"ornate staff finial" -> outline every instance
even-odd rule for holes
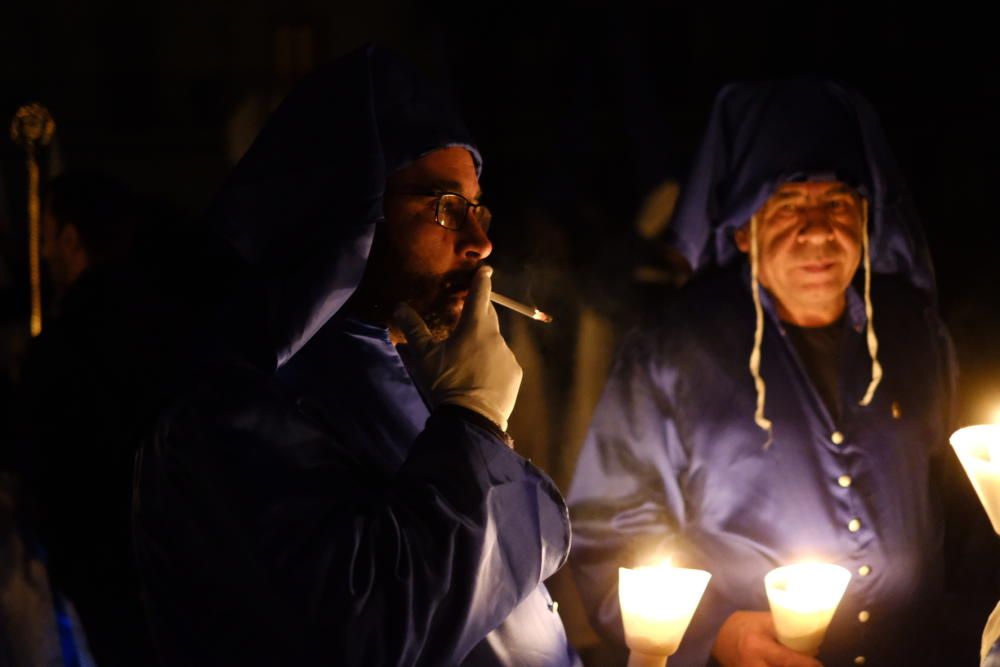
[[[20,107],[13,117],[10,130],[12,140],[27,150],[33,150],[36,145],[47,146],[51,141],[55,132],[55,123],[49,111],[42,105],[34,103]]]
[[[28,169],[29,262],[31,293],[31,335],[36,336],[42,331],[41,285],[39,169],[36,152],[36,148],[48,146],[55,134],[55,122],[47,109],[40,104],[34,103],[20,107],[12,118],[11,129],[11,139],[25,149]]]

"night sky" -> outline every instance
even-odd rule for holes
[[[448,78],[487,160],[483,184],[496,213],[497,264],[516,266],[541,252],[556,252],[584,285],[600,284],[593,298],[612,302],[636,245],[632,219],[648,190],[668,177],[683,181],[716,91],[725,81],[809,73],[829,74],[859,88],[876,107],[924,220],[938,272],[941,308],[954,336],[963,372],[963,417],[981,420],[988,405],[1000,407],[1000,307],[995,294],[1000,272],[995,239],[1000,147],[997,37],[990,21],[951,3],[917,11],[911,2],[877,8],[822,1],[796,6],[706,3],[538,3],[523,5],[470,3],[201,1],[117,3],[39,0],[33,3],[6,3],[0,15],[0,110],[5,124],[19,104],[37,100],[50,108],[58,125],[60,163],[64,168],[105,170],[146,194],[193,217],[202,210],[232,164],[234,124],[249,128],[306,71],[370,40],[396,47],[432,74]],[[23,262],[23,166],[19,152],[5,140],[0,151],[3,161],[0,225],[7,262],[17,274]],[[18,298],[5,298],[5,322],[25,316]],[[549,222],[541,232],[531,224],[541,216]]]

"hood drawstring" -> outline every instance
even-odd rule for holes
[[[758,219],[755,214],[751,219],[750,230],[751,236],[750,251],[752,292],[756,318],[753,348],[749,360],[749,368],[754,380],[757,395],[756,408],[754,419],[756,424],[769,435],[764,447],[765,451],[773,443],[773,424],[765,415],[764,411],[765,405],[766,385],[760,373],[761,353],[764,325],[764,315],[760,296],[759,273],[759,253],[757,237],[758,225]]]
[[[864,396],[859,403],[860,406],[868,406],[871,402],[883,376],[883,369],[877,358],[878,343],[873,324],[873,305],[871,299],[871,268],[869,222],[869,208],[867,199],[862,199],[862,210],[863,214],[862,227],[863,257],[865,276],[864,299],[867,324],[866,329],[867,344],[872,363],[871,381]]]
[[[756,215],[751,217],[750,229],[750,254],[752,293],[756,318],[753,347],[749,361],[749,368],[754,380],[757,397],[754,419],[759,428],[767,432],[768,437],[763,449],[768,449],[773,442],[773,422],[765,417],[766,385],[760,373],[761,353],[764,325],[764,315],[760,294],[759,271],[759,252],[757,236],[758,226],[758,219]],[[873,306],[871,298],[871,269],[868,201],[862,198],[862,230],[863,262],[865,274],[864,297],[866,320],[866,336],[868,349],[872,363],[871,380],[864,396],[858,404],[867,407],[871,402],[883,376],[883,369],[877,358],[878,342],[873,323]]]

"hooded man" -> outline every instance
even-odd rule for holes
[[[217,230],[238,253],[245,267],[214,333],[222,340],[201,381],[164,415],[137,463],[136,542],[155,642],[165,665],[578,665],[543,581],[562,565],[569,549],[568,512],[549,478],[513,451],[505,431],[522,373],[501,336],[490,299],[489,212],[480,200],[480,154],[441,94],[390,53],[368,46],[304,80],[281,105],[219,194],[211,212]],[[406,337],[405,363],[396,346]]]
[[[594,416],[569,496],[576,535],[571,563],[592,622],[607,636],[623,640],[617,596],[617,569],[672,555],[674,564],[707,569],[714,576],[672,665],[817,665],[816,660],[783,647],[776,639],[762,579],[770,569],[806,559],[845,566],[853,575],[818,655],[824,665],[961,664],[960,650],[940,664],[934,649],[942,634],[935,613],[944,588],[945,533],[943,492],[965,492],[948,446],[954,378],[949,339],[936,311],[933,272],[911,201],[872,109],[856,92],[826,80],[800,79],[729,86],[719,94],[690,180],[672,224],[672,241],[697,273],[657,326],[635,332],[625,343]],[[942,469],[956,476],[952,486],[942,484]]]

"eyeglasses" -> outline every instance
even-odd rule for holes
[[[437,198],[435,205],[435,222],[446,229],[457,231],[462,230],[470,217],[474,218],[483,230],[484,233],[488,232],[492,218],[492,213],[485,204],[475,204],[460,194],[451,192],[395,190],[386,193],[391,194]]]

